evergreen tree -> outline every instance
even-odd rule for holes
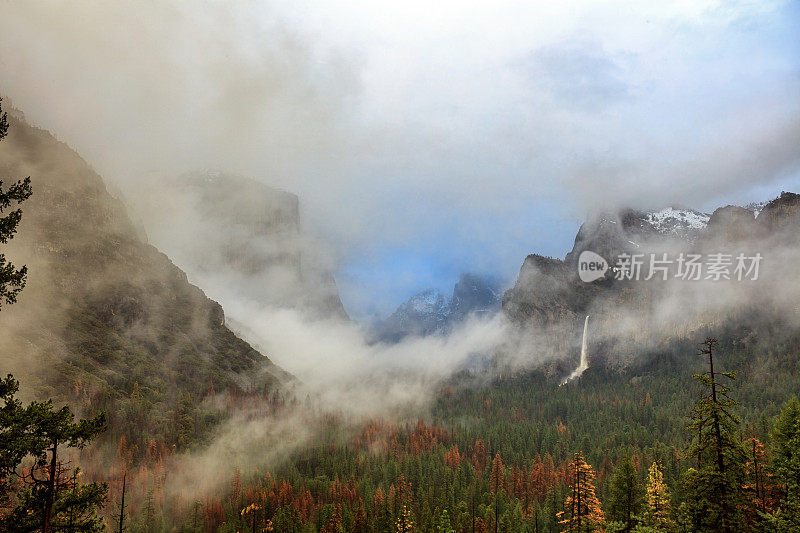
[[[17,181],[4,188],[2,179],[0,179],[0,244],[5,244],[13,237],[22,218],[22,211],[18,208],[7,213],[3,213],[14,204],[18,205],[29,198],[32,193],[30,183],[30,177]],[[18,294],[26,284],[27,269],[25,265],[17,269],[12,263],[7,261],[4,255],[0,252],[0,308],[3,303],[11,304],[15,302]],[[6,113],[2,109],[2,99],[0,99],[0,140],[5,139],[9,127]]]
[[[739,420],[733,411],[738,404],[730,397],[730,389],[721,382],[721,377],[734,381],[736,374],[716,371],[714,367],[714,351],[718,343],[716,339],[707,338],[699,354],[707,357],[709,371],[694,376],[703,386],[705,394],[694,407],[692,415],[693,420],[689,427],[694,439],[688,453],[697,458],[697,468],[691,484],[687,486],[687,497],[701,505],[694,507],[703,515],[694,517],[693,521],[701,531],[712,531],[726,533],[738,532],[743,527],[742,512],[745,502],[743,489],[745,456],[737,432]]]
[[[450,519],[447,509],[444,509],[440,514],[436,526],[436,533],[454,533]]]
[[[608,503],[608,519],[614,521],[623,523],[623,527],[620,531],[630,533],[638,521],[637,517],[644,508],[644,491],[638,475],[630,457],[626,456],[616,467],[611,479],[611,485]]]
[[[604,515],[599,501],[596,495],[594,486],[595,474],[591,466],[584,459],[581,452],[576,452],[568,470],[568,476],[570,488],[570,493],[565,502],[565,510],[558,514],[561,519],[559,523],[566,525],[565,531],[569,533],[578,533],[602,531],[604,523]]]
[[[499,525],[499,496],[505,484],[504,467],[500,454],[497,453],[492,463],[492,468],[490,474],[490,489],[494,497],[494,531],[497,533]]]
[[[776,479],[782,485],[782,495],[780,508],[772,521],[773,524],[787,531],[800,531],[800,402],[797,397],[792,397],[786,404],[776,419],[771,434],[771,469]]]
[[[30,531],[39,530],[45,533],[63,529],[68,526],[74,531],[99,531],[104,526],[96,513],[106,500],[107,485],[95,483],[81,484],[78,480],[80,472],[59,460],[59,446],[82,448],[103,430],[106,418],[102,415],[92,419],[74,422],[74,415],[67,406],[55,411],[51,400],[44,402],[33,402],[24,408],[15,395],[19,388],[18,382],[10,375],[0,382],[0,397],[5,401],[0,411],[0,476],[4,479],[3,488],[8,491],[7,480],[14,478],[22,482],[22,488],[14,496],[16,504],[11,511],[0,519],[0,531]],[[26,464],[28,457],[32,463]]]

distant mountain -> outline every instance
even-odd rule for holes
[[[668,208],[651,212],[628,210],[591,217],[580,228],[572,249],[563,260],[532,254],[525,259],[515,285],[504,294],[502,305],[504,314],[522,331],[536,331],[532,347],[538,350],[536,357],[545,357],[544,352],[555,358],[566,353],[573,353],[586,315],[590,315],[590,358],[621,367],[646,352],[709,327],[754,328],[760,324],[782,333],[800,327],[800,271],[795,267],[800,258],[800,195],[784,191],[779,197],[762,205],[720,207],[710,215],[687,209]],[[661,259],[667,253],[667,272],[647,281],[648,263],[642,266],[643,275],[637,280],[618,279],[613,270],[606,271],[605,276],[591,283],[582,282],[578,275],[578,258],[583,251],[593,251],[606,259],[611,267],[621,254],[642,254],[646,262],[653,254]],[[728,278],[714,279],[710,270],[703,270],[700,279],[688,281],[680,279],[678,258],[681,253],[699,256],[705,268],[716,259],[724,262]],[[758,278],[736,283],[735,270],[739,254],[762,257]]]
[[[624,252],[636,252],[644,241],[667,241],[676,239],[686,243],[693,243],[708,224],[710,215],[690,209],[669,207],[654,211],[639,211],[631,209],[623,209],[617,212],[599,214],[591,217],[580,227],[571,252],[567,254],[565,261],[571,265],[575,265],[581,252],[588,250],[593,251],[604,257],[616,256]]]
[[[187,276],[160,251],[143,240],[121,201],[110,195],[101,177],[75,152],[47,131],[30,126],[18,112],[11,113],[9,135],[0,145],[0,174],[4,179],[31,176],[33,196],[22,205],[23,215],[18,234],[1,250],[18,265],[28,265],[28,283],[16,303],[0,310],[0,347],[3,374],[11,372],[22,381],[25,393],[68,401],[81,410],[105,410],[110,417],[111,439],[116,431],[124,431],[129,443],[143,453],[147,448],[147,428],[168,440],[157,444],[170,447],[185,442],[183,430],[199,435],[219,414],[200,422],[194,405],[218,393],[271,395],[293,379],[227,328],[223,309],[187,280]],[[137,417],[135,428],[128,417]]]
[[[501,292],[497,282],[472,274],[463,274],[455,285],[451,296],[448,297],[435,289],[429,289],[415,295],[398,307],[393,314],[373,327],[372,336],[374,340],[386,342],[397,342],[408,336],[423,336],[446,333],[470,316],[489,316],[501,311]]]
[[[153,180],[130,195],[151,241],[164,251],[200,285],[223,296],[252,299],[264,305],[298,309],[315,318],[332,318],[348,320],[329,266],[324,255],[320,253],[321,245],[303,233],[301,226],[300,201],[296,195],[275,189],[249,178],[218,172],[198,172],[167,179]]]

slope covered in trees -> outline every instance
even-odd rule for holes
[[[17,237],[2,248],[4,254],[27,267],[28,285],[15,304],[0,311],[2,372],[11,372],[21,381],[24,395],[66,401],[89,414],[105,411],[110,419],[109,440],[124,434],[135,455],[144,455],[153,436],[161,447],[183,446],[207,432],[221,415],[200,405],[204,397],[227,392],[236,395],[273,393],[288,376],[226,327],[223,310],[198,288],[188,283],[186,275],[146,241],[130,220],[123,204],[109,193],[100,176],[76,153],[48,132],[29,125],[17,110],[10,113],[8,135],[0,145],[0,176],[30,176],[35,194],[26,202]]]

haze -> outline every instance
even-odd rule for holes
[[[650,4],[570,2],[318,2],[203,3],[201,10],[195,2],[4,2],[0,8],[0,90],[37,125],[55,132],[128,197],[136,195],[138,179],[203,169],[237,172],[300,195],[305,229],[329,245],[346,310],[357,320],[386,314],[411,294],[431,286],[449,290],[461,272],[474,271],[512,280],[528,252],[564,256],[586,211],[622,204],[645,208],[679,203],[700,209],[767,199],[800,186],[800,8],[793,2],[675,2]]]

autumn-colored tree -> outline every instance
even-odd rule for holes
[[[765,463],[765,447],[758,438],[752,437],[747,441],[748,455],[748,461],[745,466],[746,483],[744,487],[749,504],[746,513],[746,520],[750,529],[754,524],[760,521],[760,514],[767,512],[766,480],[767,474],[764,467]]]
[[[600,502],[596,495],[594,483],[595,479],[595,473],[591,466],[584,459],[581,452],[576,452],[568,468],[568,480],[570,491],[565,503],[565,510],[558,513],[559,523],[566,525],[564,532],[573,533],[578,533],[602,531],[604,524],[604,517]]]
[[[364,509],[362,498],[358,498],[358,506],[356,512],[354,516],[353,525],[351,529],[351,533],[367,533],[367,528],[366,517]]]
[[[401,510],[398,518],[396,522],[396,533],[413,533],[415,530],[414,521],[413,523],[411,512],[406,506],[403,506]]]
[[[504,467],[501,457],[498,452],[495,456],[492,463],[492,467],[490,475],[490,489],[495,496],[503,490],[505,482]]]
[[[252,526],[252,532],[255,533],[256,532],[257,520],[259,513],[262,507],[254,502],[241,510],[240,515],[248,520],[248,521]]]
[[[481,475],[486,466],[487,458],[487,451],[483,440],[478,439],[475,443],[473,448],[472,459],[472,463],[475,470]]]
[[[454,471],[457,470],[461,462],[461,458],[458,447],[457,445],[453,445],[450,450],[445,453],[444,458],[445,464]]]
[[[649,470],[648,479],[646,490],[647,494],[647,524],[657,530],[666,530],[671,526],[670,515],[670,509],[669,490],[663,480],[663,475],[659,467],[657,462],[653,462]]]

